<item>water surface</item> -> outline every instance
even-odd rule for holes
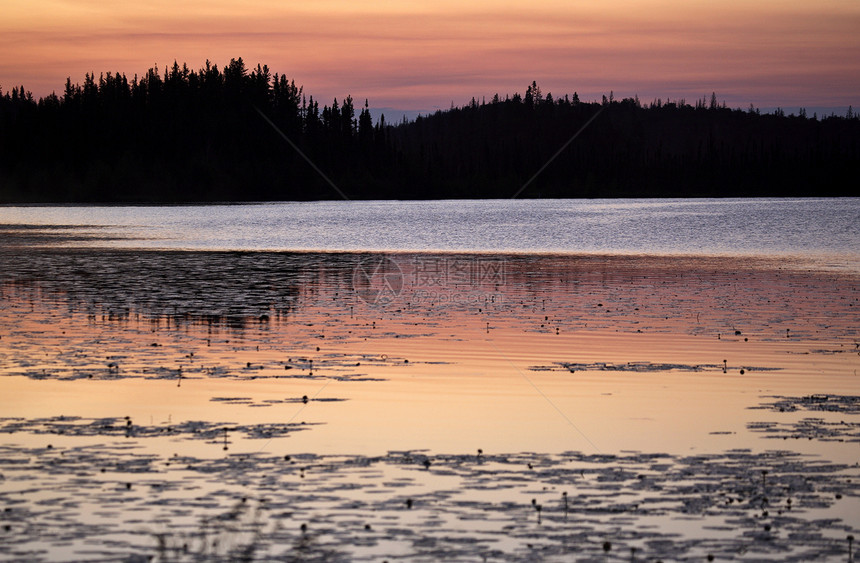
[[[860,199],[755,200],[330,202],[170,207],[0,207],[0,559],[23,560],[476,560],[699,560],[846,561],[849,535],[860,536],[857,446],[860,441],[860,305],[857,230]]]
[[[860,270],[860,198],[764,199],[560,200],[338,201],[222,205],[104,207],[96,206],[0,207],[0,225],[26,225],[48,227],[74,227],[64,233],[94,238],[74,241],[75,245],[194,250],[347,251],[401,251],[518,253],[777,256],[816,262],[820,266]]]

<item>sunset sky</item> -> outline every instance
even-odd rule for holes
[[[101,0],[3,0],[0,9],[0,86],[5,91],[22,84],[38,96],[61,90],[67,76],[81,83],[85,72],[122,71],[130,77],[158,63],[160,69],[176,60],[198,69],[207,58],[221,67],[232,57],[242,57],[250,66],[262,61],[274,72],[285,74],[325,103],[348,93],[358,99],[369,98],[372,106],[428,111],[499,93],[523,92],[532,79],[553,95],[576,92],[587,101],[613,89],[617,98],[637,95],[646,102],[656,97],[686,98],[689,103],[714,91],[732,107],[860,106],[860,3],[856,0],[779,1],[619,0],[609,3],[574,0],[534,2],[436,0],[432,2],[315,0],[311,2],[252,0],[243,3],[220,0],[108,2]]]

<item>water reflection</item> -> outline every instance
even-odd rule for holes
[[[789,256],[822,266],[860,271],[860,243],[856,229],[860,198],[753,198],[749,199],[579,200],[340,201],[200,206],[77,207],[0,207],[0,224],[17,225],[84,226],[88,235],[111,236],[112,240],[59,239],[53,235],[42,244],[139,249],[289,251],[377,251],[458,252],[671,255]],[[65,229],[68,237],[78,236],[74,229]]]
[[[730,557],[746,552],[801,561],[823,551],[841,554],[846,533],[856,533],[856,415],[855,379],[858,299],[855,276],[787,269],[784,262],[704,258],[498,255],[44,250],[11,251],[0,251],[0,508],[11,539],[0,544],[0,554],[18,558],[80,559],[108,537],[102,555],[116,560],[132,553],[191,559],[219,556],[376,559],[416,555],[476,559],[489,550],[502,561],[539,556],[605,558],[604,544],[651,558]],[[808,411],[820,419],[814,425],[801,418]],[[782,452],[763,452],[778,441]]]
[[[143,318],[157,326],[240,330],[280,325],[299,315],[324,326],[343,319],[390,320],[405,324],[425,325],[431,320],[456,326],[465,322],[482,324],[512,323],[535,330],[558,331],[601,328],[631,332],[658,331],[734,336],[736,331],[762,338],[783,338],[788,330],[794,337],[825,338],[832,334],[858,336],[855,305],[859,305],[851,276],[822,272],[801,272],[778,260],[677,257],[488,255],[484,254],[411,254],[32,250],[16,252],[7,250],[0,255],[0,290],[3,296],[35,303],[48,301],[72,314],[88,315],[95,320],[120,323]]]

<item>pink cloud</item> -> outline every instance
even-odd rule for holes
[[[857,104],[860,91],[860,11],[848,2],[833,1],[818,10],[801,3],[786,3],[781,10],[734,1],[716,8],[697,4],[625,3],[602,9],[557,3],[556,10],[522,9],[478,3],[455,13],[452,2],[433,9],[389,9],[385,3],[368,4],[367,11],[357,11],[356,5],[330,1],[301,10],[261,0],[237,10],[219,2],[198,4],[178,14],[167,2],[140,4],[135,8],[101,8],[97,2],[66,2],[62,18],[43,11],[38,19],[22,9],[0,24],[0,85],[7,89],[22,83],[39,95],[61,89],[67,75],[80,82],[85,72],[122,71],[130,76],[158,63],[162,68],[177,60],[199,68],[207,58],[220,65],[239,55],[252,65],[261,62],[305,85],[306,91],[325,101],[350,93],[382,106],[421,108],[465,102],[470,98],[521,91],[535,78],[548,91],[596,96],[611,89],[626,96],[638,93],[642,98],[687,96],[718,90],[730,92],[736,104],[790,105]]]

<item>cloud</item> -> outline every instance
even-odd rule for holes
[[[256,0],[240,5],[223,1],[185,2],[178,11],[175,2],[102,3],[94,0],[32,1],[10,0],[0,30],[0,85],[25,84],[39,95],[61,88],[66,76],[81,81],[85,71],[141,73],[156,62],[163,67],[177,60],[198,68],[207,58],[220,65],[240,55],[249,63],[261,62],[305,85],[306,91],[323,100],[348,93],[370,98],[373,104],[420,108],[499,93],[520,91],[535,78],[554,93],[580,92],[590,96],[613,90],[663,98],[720,88],[757,103],[856,103],[860,86],[860,8],[850,1],[828,0],[816,5],[794,1],[753,3],[730,0],[720,3],[621,0],[606,6],[553,0],[528,7],[519,2],[400,2],[372,1],[359,3],[331,0],[302,4]]]

